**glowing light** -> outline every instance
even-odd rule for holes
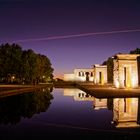
[[[117,79],[115,82],[116,87],[119,88],[120,87],[119,82]]]
[[[80,81],[84,81],[83,82],[85,81],[85,77],[80,77]]]
[[[126,89],[128,89],[132,88],[130,84],[127,84]]]
[[[12,79],[15,79],[15,76],[12,76]]]
[[[136,77],[132,77],[131,81],[133,82],[131,83],[133,88],[134,87],[136,86],[136,80],[137,82]]]
[[[101,84],[104,85],[104,77],[102,73],[101,72],[102,77],[101,75]]]

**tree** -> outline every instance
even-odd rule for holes
[[[51,67],[51,63],[48,57],[43,55],[38,54],[37,61],[37,80],[41,81],[39,82],[52,81],[53,77],[52,72],[53,74],[53,68]]]
[[[16,76],[16,79],[19,79],[20,78],[20,74],[21,60],[22,50],[20,46],[16,44],[9,45],[8,43],[4,45],[2,44],[0,47],[0,68],[1,78],[5,78],[6,83],[7,82],[11,82],[12,78],[11,80],[12,76]]]
[[[135,50],[131,50],[130,53],[131,54],[140,54],[140,48],[136,48]]]
[[[53,69],[50,61],[48,57],[44,55],[38,54],[37,54],[32,50],[31,49],[27,50],[22,50],[22,49],[19,45],[15,44],[10,45],[10,44],[6,43],[8,44],[2,44],[0,47],[0,77],[1,81],[10,82],[14,82],[11,80],[16,80],[17,82],[36,83],[41,82],[52,81],[53,77]]]
[[[28,83],[33,83],[33,82],[36,78],[36,68],[37,70],[36,66],[37,56],[33,51],[33,50],[30,49],[26,51],[23,51],[22,58],[22,73],[21,71],[23,79]]]

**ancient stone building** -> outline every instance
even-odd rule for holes
[[[94,82],[96,84],[106,84],[107,82],[107,66],[105,65],[94,65],[93,68]]]
[[[74,69],[74,73],[72,74],[64,74],[64,81],[74,81],[84,82],[88,81],[86,82],[90,81],[93,82],[93,69],[87,69],[89,68],[85,69]]]
[[[74,72],[75,76],[75,80],[78,81],[93,81],[93,69],[75,69]]]
[[[140,55],[132,54],[119,54],[115,56],[114,57],[114,71],[113,75],[114,75],[113,79],[115,87],[120,88],[133,88],[138,87],[138,70],[137,57]]]
[[[89,69],[88,68],[86,69],[74,69],[74,73],[72,74],[64,74],[64,81],[70,81],[85,82],[92,82],[96,84],[106,84],[107,82],[107,66],[103,65],[94,65],[93,68]]]

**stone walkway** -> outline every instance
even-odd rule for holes
[[[80,84],[82,83],[78,84],[80,83],[76,84],[76,87],[86,92],[87,93],[92,95],[97,98],[117,98],[132,97],[140,97],[140,88],[132,89],[119,89],[112,87],[114,86],[108,85],[104,85],[106,86],[101,85],[85,84],[84,83]]]
[[[53,85],[51,84],[42,84],[40,85],[0,85],[0,98],[14,95],[21,94],[34,91],[35,90],[40,90],[38,89],[48,87]]]

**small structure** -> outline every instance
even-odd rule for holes
[[[114,56],[114,71],[113,75],[114,75],[113,79],[115,87],[120,88],[133,88],[138,87],[138,70],[137,57],[140,55],[134,54],[116,54],[118,55]]]
[[[85,69],[76,69],[74,70],[75,80],[78,81],[88,81],[86,82],[90,81],[93,82],[93,69],[87,69],[89,68]]]
[[[74,73],[72,74],[64,74],[64,81],[71,81],[86,82],[86,81],[89,82],[87,81],[93,82],[93,69],[87,69],[89,68],[85,69],[80,68],[82,69],[77,68],[79,69],[74,69]]]
[[[102,85],[107,83],[107,66],[105,65],[97,65],[97,64],[93,66],[93,69],[94,81],[95,84],[102,84]]]
[[[102,84],[102,85],[107,83],[107,66],[105,65],[97,65],[97,64],[92,67],[94,68],[88,69],[90,68],[82,69],[83,68],[74,69],[74,73],[72,74],[64,74],[64,81],[70,81],[85,82],[92,82],[96,84]]]

